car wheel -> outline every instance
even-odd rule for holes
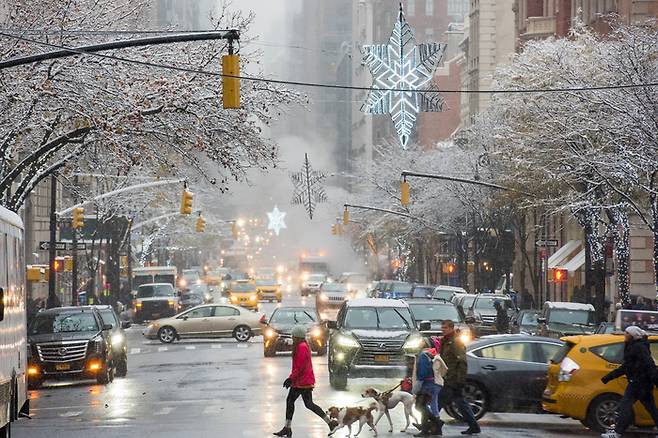
[[[588,409],[587,416],[585,421],[590,429],[602,433],[609,429],[615,423],[617,411],[621,397],[615,394],[603,394],[592,401]]]
[[[158,339],[163,343],[173,343],[176,338],[176,331],[173,327],[167,326],[163,326],[165,327],[160,328],[158,332]]]
[[[252,332],[250,328],[246,326],[242,325],[241,325],[237,327],[236,327],[233,332],[233,337],[239,342],[247,342],[252,336]]]
[[[335,372],[330,372],[330,386],[337,390],[346,390],[348,381],[348,377],[345,373]]]
[[[128,367],[127,361],[127,357],[125,355],[118,361],[115,374],[118,377],[124,377],[127,375]]]
[[[479,384],[473,381],[466,381],[463,391],[464,400],[469,404],[473,412],[475,419],[478,420],[482,418],[488,411],[488,396],[485,389]],[[458,420],[463,420],[461,415],[455,404],[452,403],[444,409],[452,417]]]
[[[11,436],[11,422],[8,422],[4,427],[0,428],[0,438],[10,438]]]
[[[111,376],[110,371],[111,367],[108,365],[96,376],[96,380],[99,385],[107,385],[111,380]]]
[[[43,384],[43,380],[39,379],[30,378],[29,380],[28,378],[28,389],[33,390],[37,390],[42,388]]]

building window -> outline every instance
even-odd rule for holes
[[[434,14],[434,0],[426,0],[425,15],[428,16],[433,16]]]
[[[425,31],[426,40],[431,42],[432,41],[434,40],[434,29],[430,28],[427,28]]]
[[[415,14],[415,0],[408,0],[407,7],[407,15],[410,16],[414,16]]]

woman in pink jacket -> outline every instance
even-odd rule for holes
[[[331,420],[321,408],[313,402],[312,393],[315,383],[315,379],[312,365],[311,352],[310,348],[306,341],[306,328],[302,326],[295,326],[292,330],[293,345],[292,364],[292,371],[288,378],[283,382],[283,387],[289,389],[289,391],[286,402],[286,422],[284,427],[278,432],[274,433],[275,436],[284,437],[292,437],[291,424],[294,412],[294,406],[297,399],[301,396],[306,408],[310,410],[323,419],[328,425],[332,433],[338,424],[335,420]]]

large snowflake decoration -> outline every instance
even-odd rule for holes
[[[275,204],[273,211],[268,213],[267,214],[269,221],[268,226],[268,230],[272,230],[278,236],[279,236],[281,229],[286,229],[287,227],[285,223],[285,219],[286,213],[280,211]]]
[[[373,77],[373,86],[362,111],[373,114],[390,114],[398,134],[402,148],[406,149],[419,112],[442,112],[444,102],[432,80],[435,71],[443,56],[446,45],[437,43],[416,44],[412,29],[406,21],[400,4],[399,16],[387,45],[367,45],[362,48],[364,62],[368,65]]]
[[[309,215],[312,220],[318,202],[319,203],[326,202],[327,199],[323,183],[326,178],[325,174],[321,172],[312,170],[307,154],[305,154],[304,164],[300,172],[292,173],[291,178],[295,187],[291,203],[294,205],[304,205]]]

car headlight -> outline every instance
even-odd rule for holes
[[[424,340],[422,336],[418,335],[413,335],[408,338],[403,347],[404,349],[409,350],[416,350],[420,349],[423,345],[424,344]]]
[[[462,331],[459,338],[463,344],[466,344],[472,341],[473,337],[470,331]]]
[[[348,291],[352,290],[352,284],[348,283],[347,282],[346,287]]]
[[[250,295],[250,299],[251,301],[255,301],[257,300],[257,296],[256,295],[252,295],[251,297]]]
[[[220,284],[221,289],[222,288],[225,288],[226,286],[226,284],[223,280]]]
[[[343,335],[339,335],[336,339],[337,344],[343,347],[354,348],[358,348],[361,346],[360,345],[357,340],[350,336]]]
[[[239,299],[235,296],[231,296],[230,299],[231,302],[237,302],[238,300]]]
[[[168,304],[170,307],[174,307],[175,305],[175,301],[173,300],[168,300]]]
[[[316,327],[311,332],[311,336],[314,338],[321,338],[323,333],[321,329]]]
[[[205,297],[206,300],[210,300],[211,299],[211,295],[210,294],[206,294]]]
[[[328,296],[325,294],[323,293],[319,295],[319,299],[324,302],[328,301]]]
[[[271,328],[268,328],[267,330],[266,328],[265,335],[268,339],[269,338],[275,337],[277,334],[277,332]]]
[[[124,337],[121,333],[117,333],[113,335],[112,334],[111,341],[113,346],[116,345],[122,345],[124,341]]]

